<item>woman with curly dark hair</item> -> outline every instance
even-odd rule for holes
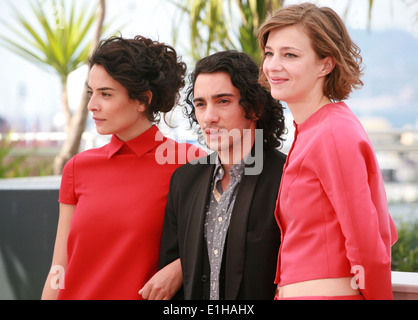
[[[88,91],[91,97],[88,107],[99,134],[112,134],[110,143],[100,148],[84,151],[70,159],[64,168],[59,196],[60,212],[57,235],[51,270],[45,285],[43,299],[139,299],[138,291],[157,270],[163,219],[170,178],[173,172],[181,163],[167,163],[162,165],[161,157],[176,158],[178,150],[188,150],[190,146],[180,148],[177,143],[163,136],[155,124],[160,114],[171,110],[177,102],[180,90],[184,85],[186,66],[179,58],[172,47],[138,35],[133,39],[114,37],[101,43],[90,59],[91,70],[88,85]]]

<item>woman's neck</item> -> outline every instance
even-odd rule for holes
[[[288,103],[289,108],[292,114],[294,120],[298,125],[304,122],[311,116],[325,105],[326,105],[332,102],[327,96],[323,96],[318,99],[314,99],[308,102],[305,101],[301,102]]]
[[[153,124],[149,121],[144,121],[131,130],[123,132],[115,133],[119,140],[126,142],[137,137],[152,127]]]

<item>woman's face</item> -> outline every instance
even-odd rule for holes
[[[271,87],[271,93],[273,98],[287,102],[288,104],[295,103],[315,101],[318,96],[323,96],[324,79],[326,75],[330,71],[324,72],[326,59],[319,59],[313,49],[310,38],[299,25],[294,25],[272,30],[269,34],[265,49],[265,59],[263,63],[263,71],[267,78]]]
[[[95,121],[97,132],[103,135],[112,134],[116,134],[119,139],[123,141],[127,141],[136,137],[150,127],[151,123],[146,118],[144,114],[145,108],[145,104],[129,97],[127,89],[109,75],[103,66],[95,64],[91,70],[88,85],[88,91],[91,97],[87,108],[92,112],[93,120]]]

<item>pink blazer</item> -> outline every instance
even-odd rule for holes
[[[295,138],[287,159],[281,184],[276,210],[276,218],[282,231],[282,242],[277,265],[276,281],[280,286],[301,281],[325,278],[354,277],[360,290],[365,299],[392,299],[391,272],[391,247],[397,238],[396,229],[388,211],[386,195],[380,170],[371,144],[361,124],[344,102],[324,106],[303,123],[295,126]]]

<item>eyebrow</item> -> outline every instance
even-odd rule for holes
[[[97,91],[103,91],[110,90],[114,91],[116,90],[110,87],[101,87],[103,88],[98,88]],[[87,84],[86,83],[87,88],[91,90],[93,89]]]
[[[217,94],[210,97],[213,99],[215,99],[223,97],[235,97],[235,95],[231,93],[219,93],[221,94]],[[199,101],[203,101],[206,99],[202,98],[198,97],[198,98],[193,99],[193,102]]]
[[[295,47],[287,46],[286,47],[282,47],[279,49],[283,51],[290,50],[302,51],[302,50]],[[265,46],[265,49],[272,50],[273,48],[269,46]]]

